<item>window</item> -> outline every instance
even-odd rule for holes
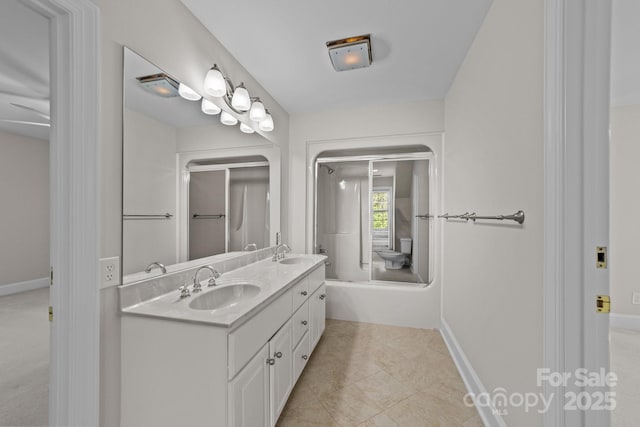
[[[392,204],[391,193],[391,189],[374,189],[372,193],[372,221],[373,247],[381,247],[390,248],[390,235]]]

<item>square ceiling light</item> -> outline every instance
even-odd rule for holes
[[[141,86],[146,90],[156,95],[167,98],[174,97],[179,95],[179,84],[174,79],[163,73],[157,74],[139,77],[136,78]]]
[[[370,34],[353,37],[332,41],[326,43],[331,61],[333,66],[336,71],[340,71],[351,70],[370,66],[372,61],[371,54]]]

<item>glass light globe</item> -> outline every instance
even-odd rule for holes
[[[242,82],[234,91],[231,102],[233,108],[239,111],[246,111],[250,109],[251,103],[249,93]]]
[[[245,133],[250,134],[255,132],[255,130],[251,127],[243,123],[241,123],[240,126],[240,130]]]
[[[204,114],[211,115],[215,115],[220,113],[221,111],[220,107],[219,107],[215,104],[207,99],[203,98],[202,100],[201,109]]]
[[[259,122],[263,120],[266,116],[266,113],[265,108],[262,102],[258,99],[251,106],[249,113],[249,118],[253,121]]]
[[[205,77],[204,85],[204,89],[206,93],[212,96],[217,97],[223,97],[226,93],[226,83],[224,77],[215,64],[207,73]]]
[[[185,99],[192,101],[196,101],[200,100],[201,96],[196,92],[188,86],[182,83],[179,83],[179,86],[178,91],[180,96]]]
[[[270,113],[266,112],[266,116],[263,120],[259,122],[259,129],[263,131],[268,132],[272,131],[274,128],[274,124],[273,119]]]
[[[222,111],[220,118],[221,123],[225,125],[232,126],[236,124],[237,124],[238,120],[233,116],[227,112],[226,111]]]

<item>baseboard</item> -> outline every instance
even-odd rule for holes
[[[43,278],[26,281],[4,285],[0,285],[0,296],[5,296],[36,289],[47,287],[49,286],[49,280],[46,276],[45,278]]]
[[[616,328],[640,330],[640,315],[630,315],[611,313],[610,316],[610,326]]]
[[[452,332],[446,321],[442,318],[440,331],[468,391],[477,396],[483,393],[487,393],[486,389],[467,358]],[[483,422],[486,427],[506,427],[506,423],[498,413],[488,406],[476,407]]]

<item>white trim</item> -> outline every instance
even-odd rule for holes
[[[640,330],[640,315],[630,315],[611,313],[610,318],[610,326],[613,328],[629,329],[636,330]]]
[[[573,372],[580,367],[592,370],[608,366],[608,347],[601,344],[607,342],[608,316],[594,314],[595,294],[609,292],[608,270],[595,270],[595,246],[608,246],[608,146],[607,141],[609,98],[609,53],[611,0],[545,0],[544,140],[544,317],[543,366],[555,372]],[[567,388],[543,388],[547,398],[553,393],[561,398],[553,399],[550,409],[544,415],[544,426],[610,426],[609,414],[605,411],[563,411],[565,391],[579,392],[583,390],[570,383]]]
[[[487,390],[470,363],[446,321],[442,318],[441,321],[441,327],[440,331],[444,340],[469,393],[477,396],[483,393],[487,393]],[[501,416],[494,409],[486,406],[476,407],[484,425],[487,427],[506,427],[506,424]]]
[[[99,126],[101,33],[98,7],[91,0],[24,0],[25,4],[49,19],[51,39],[50,56],[51,92],[50,175],[51,183],[50,202],[51,264],[54,270],[54,280],[51,292],[54,320],[51,325],[49,404],[49,425],[72,425],[95,426],[99,425],[99,338],[100,334],[99,273],[100,212]]]
[[[4,285],[0,285],[0,296],[5,296],[32,290],[43,288],[49,286],[49,278],[45,277],[44,278],[36,279],[8,284]]]

